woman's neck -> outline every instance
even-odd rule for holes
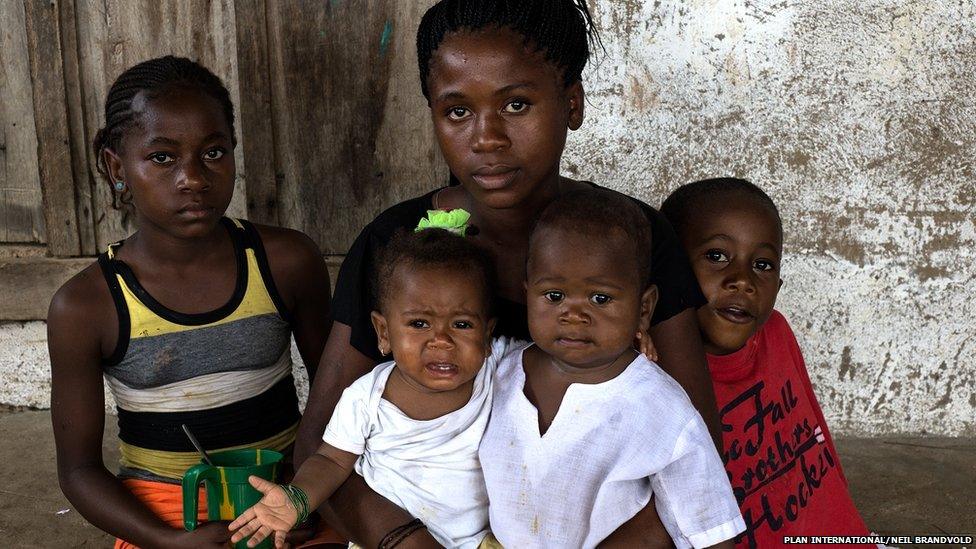
[[[542,183],[533,195],[515,207],[502,209],[491,208],[477,201],[464,189],[465,205],[472,215],[472,224],[478,228],[480,237],[500,244],[509,243],[523,247],[527,244],[527,239],[539,215],[551,201],[564,192],[575,187],[578,182],[559,176],[558,172],[550,181]]]

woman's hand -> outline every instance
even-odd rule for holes
[[[269,536],[273,531],[275,538],[275,546],[279,548],[284,546],[287,533],[296,523],[298,519],[298,511],[291,502],[283,488],[276,484],[252,475],[248,479],[249,483],[257,490],[263,494],[262,498],[257,504],[246,510],[229,525],[228,529],[232,532],[231,542],[235,543],[249,537],[247,547],[253,547]]]

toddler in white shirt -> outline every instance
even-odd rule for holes
[[[724,469],[705,424],[683,390],[670,376],[632,347],[636,334],[647,332],[657,293],[650,281],[650,224],[633,200],[613,191],[598,189],[568,193],[554,200],[541,215],[529,243],[526,286],[529,330],[535,343],[508,353],[497,365],[493,412],[479,450],[488,492],[492,533],[504,547],[593,548],[647,505],[653,493],[662,521],[678,547],[732,546],[731,539],[745,528]]]
[[[250,536],[249,544],[256,544],[274,532],[276,546],[282,547],[287,532],[323,502],[356,470],[372,489],[417,517],[414,527],[426,527],[440,545],[472,549],[499,547],[488,531],[487,496],[477,452],[491,408],[493,373],[497,360],[506,352],[507,339],[491,339],[495,319],[491,316],[492,277],[490,260],[473,244],[442,229],[428,229],[416,233],[396,235],[381,256],[374,286],[378,310],[371,314],[381,354],[392,354],[394,360],[379,365],[344,391],[323,436],[323,444],[298,470],[291,484],[282,486],[251,476],[250,483],[265,496],[230,525],[233,543]],[[410,533],[409,526],[389,542],[390,547]]]

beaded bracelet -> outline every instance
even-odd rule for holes
[[[285,484],[280,486],[285,492],[290,502],[298,512],[298,517],[295,525],[303,524],[308,517],[310,513],[308,498],[304,490],[299,487],[292,484]]]

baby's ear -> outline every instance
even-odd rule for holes
[[[658,293],[656,285],[652,284],[644,291],[641,297],[640,322],[640,326],[643,331],[649,330],[652,316],[658,299]]]
[[[385,318],[378,310],[371,311],[371,320],[375,331],[377,335],[377,341],[378,349],[381,355],[385,356],[391,352],[391,346],[389,337],[388,324]]]
[[[488,322],[486,326],[486,356],[490,356],[492,348],[492,342],[494,329],[497,323],[497,318],[491,318]]]

